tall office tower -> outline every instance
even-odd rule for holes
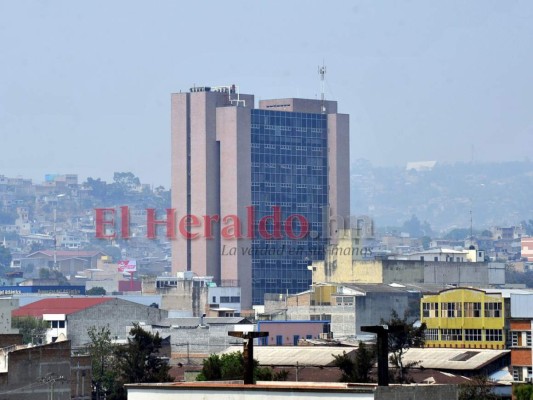
[[[176,211],[178,222],[177,237],[172,246],[172,268],[174,272],[189,270],[200,276],[211,276],[222,285],[239,285],[241,289],[241,304],[244,309],[263,302],[265,293],[292,293],[307,290],[311,282],[310,261],[324,258],[325,247],[331,240],[330,236],[349,215],[349,117],[345,114],[337,114],[337,102],[291,98],[259,101],[259,108],[254,108],[254,96],[238,94],[234,86],[193,88],[189,92],[172,94],[172,206]]]

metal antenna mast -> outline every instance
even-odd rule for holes
[[[325,80],[324,82],[326,72],[326,68],[323,61],[323,65],[318,67],[318,72],[320,76],[321,82],[321,111],[322,113],[326,113],[325,100]]]

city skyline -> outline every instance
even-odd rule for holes
[[[436,160],[444,162],[524,160],[529,154],[526,144],[531,135],[532,119],[527,110],[533,91],[529,72],[533,63],[531,45],[533,5],[528,2],[475,2],[378,4],[363,2],[311,6],[303,2],[264,4],[235,3],[179,4],[164,1],[148,7],[139,2],[125,2],[81,4],[30,2],[5,2],[0,5],[0,39],[5,61],[0,67],[0,130],[3,136],[0,169],[4,175],[28,177],[38,181],[47,173],[78,173],[80,178],[99,177],[109,181],[113,171],[132,171],[148,184],[170,186],[170,163],[168,93],[197,84],[238,84],[243,92],[254,92],[263,98],[286,97],[320,98],[320,85],[317,66],[327,64],[325,98],[337,100],[351,116],[351,159],[366,158],[376,165],[399,165],[411,161]],[[224,24],[229,21],[242,29],[236,34]]]

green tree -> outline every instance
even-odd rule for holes
[[[526,235],[531,236],[533,236],[533,219],[528,219],[530,220],[525,221],[527,220],[522,221],[521,224],[524,228],[526,232]]]
[[[428,250],[430,248],[431,238],[430,236],[422,236],[420,239],[422,246],[424,250]]]
[[[533,399],[533,386],[530,384],[522,384],[514,386],[513,390],[515,400],[528,400]]]
[[[201,373],[197,376],[197,380],[202,381],[231,380],[242,380],[244,376],[244,360],[242,352],[236,352],[220,355],[213,354],[204,360]]]
[[[130,336],[126,345],[118,346],[114,350],[115,366],[118,372],[117,380],[121,384],[115,395],[117,399],[125,399],[126,395],[122,384],[131,383],[146,383],[169,382],[174,380],[168,373],[170,369],[168,362],[161,357],[160,352],[162,345],[162,339],[158,333],[155,334],[145,331],[137,322],[129,332]]]
[[[471,232],[470,228],[455,228],[448,232],[444,237],[444,239],[453,240],[463,240],[468,238],[471,236]],[[479,236],[480,232],[478,230],[474,230],[473,229],[472,234],[474,237]]]
[[[127,189],[131,186],[136,186],[140,185],[140,179],[137,177],[131,172],[114,172],[114,174],[113,179],[115,183],[121,186],[125,189]]]
[[[425,333],[426,327],[425,323],[416,326],[408,321],[408,315],[404,315],[401,319],[394,309],[388,322],[382,319],[381,323],[389,326],[390,332],[388,336],[389,352],[390,352],[389,361],[394,367],[394,371],[391,376],[392,380],[398,383],[408,383],[410,380],[408,373],[410,369],[420,364],[420,361],[405,363],[404,360],[405,352],[412,347],[422,347],[425,342]]]
[[[375,359],[374,351],[368,348],[363,342],[359,342],[359,348],[356,350],[354,359],[350,358],[344,351],[342,355],[334,355],[335,360],[334,363],[342,372],[341,382],[345,382],[366,383],[371,381],[369,375],[374,363]]]
[[[213,354],[203,361],[202,370],[195,380],[199,381],[234,380],[244,380],[244,358],[242,352],[235,352],[219,355]],[[258,361],[254,359],[253,363],[254,373],[254,380],[282,380],[286,379],[286,375],[282,371],[278,374],[274,374],[270,368],[266,367],[260,367]]]
[[[99,295],[106,295],[106,291],[103,287],[97,286],[86,291],[85,294],[88,295],[94,296]]]
[[[103,199],[106,195],[107,190],[106,187],[106,182],[102,181],[101,180],[100,178],[96,179],[89,177],[85,183],[84,185],[92,190],[91,191],[92,196],[97,197],[95,198]]]
[[[471,379],[468,383],[461,384],[459,388],[459,400],[494,400],[498,399],[498,396],[492,392],[493,385],[489,379],[485,376],[476,376]],[[530,396],[525,398],[530,399]]]
[[[40,268],[39,271],[39,278],[42,279],[50,279],[50,278],[51,272],[50,274],[50,269],[46,268]]]
[[[118,374],[118,370],[114,368],[114,360],[113,355],[115,346],[112,342],[109,326],[97,328],[93,326],[88,329],[88,334],[90,341],[87,347],[87,352],[91,357],[93,385],[95,397],[98,400],[105,398],[113,399],[113,395],[118,389],[116,383]]]
[[[18,329],[19,333],[23,335],[22,339],[24,344],[28,344],[30,343],[37,344],[41,344],[45,342],[46,331],[49,327],[49,323],[41,319],[31,316],[24,316],[22,317],[14,317],[12,320],[12,327]]]
[[[404,222],[401,229],[405,232],[409,233],[411,237],[415,237],[419,238],[423,236],[431,236],[433,233],[430,224],[426,221],[422,222],[415,216],[417,215],[412,215],[410,219]]]
[[[10,266],[12,259],[11,250],[10,252],[9,248],[5,247],[1,244],[0,245],[0,267],[7,268]]]
[[[32,253],[34,253],[38,251],[44,250],[46,247],[42,244],[35,242],[31,244],[29,252]]]

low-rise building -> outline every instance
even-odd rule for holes
[[[259,321],[257,324],[257,331],[262,332],[268,332],[269,336],[258,339],[258,344],[264,346],[298,346],[300,339],[326,339],[331,338],[331,329],[329,321],[297,321]]]
[[[79,348],[89,343],[88,329],[92,327],[100,328],[109,327],[111,336],[117,339],[125,339],[130,331],[126,328],[136,322],[144,322],[148,324],[157,324],[168,315],[168,311],[116,298],[106,297],[88,297],[84,298],[49,298],[30,303],[12,312],[13,317],[32,316],[49,321],[49,328],[46,335],[47,341],[53,342],[61,338],[70,339],[73,348]]]
[[[331,323],[331,330],[333,338],[342,340],[353,339],[361,335],[367,335],[360,328],[366,325],[376,325],[389,320],[394,310],[402,318],[406,313],[415,320],[419,317],[419,302],[423,293],[434,293],[439,290],[431,286],[394,284],[370,284],[340,283],[338,284],[313,284],[311,290],[290,296],[278,295],[269,296],[266,300],[264,313],[260,314],[260,319],[267,320],[300,320],[327,321]]]
[[[533,360],[532,343],[533,321],[533,294],[511,294],[511,307],[510,330],[511,368],[514,381],[530,381],[533,377]]]
[[[504,349],[506,341],[504,300],[501,293],[488,293],[480,289],[466,288],[445,289],[435,295],[426,295],[422,298],[420,308],[422,322],[426,324],[426,347],[434,347],[464,348],[481,349]]]

